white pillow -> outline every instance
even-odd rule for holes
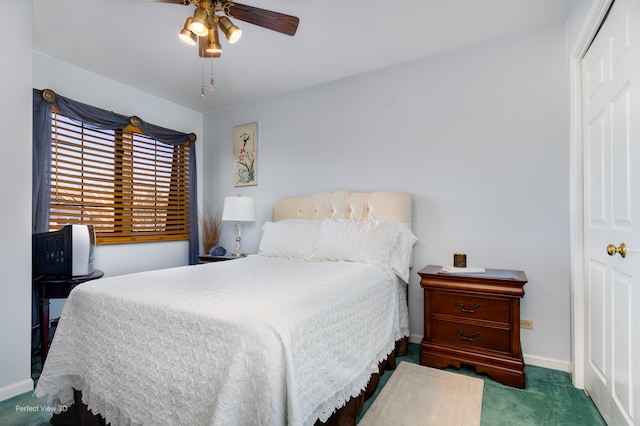
[[[322,221],[314,220],[291,219],[275,222],[266,222],[262,227],[263,232],[259,247],[258,254],[271,257],[278,257],[298,259],[308,259],[312,256],[313,249],[319,234]]]
[[[323,221],[320,230],[320,235],[313,251],[312,260],[339,260],[374,264],[386,269],[390,269],[407,283],[409,279],[409,268],[411,261],[411,250],[417,239],[406,226],[398,224],[390,220],[376,221],[355,221],[340,219],[328,219]]]
[[[396,224],[394,228],[395,234],[395,241],[390,248],[390,254],[389,263],[394,272],[407,283],[409,282],[411,261],[412,257],[412,249],[418,238],[404,225]]]
[[[388,251],[393,223],[389,221],[355,221],[340,219],[328,219],[323,221],[320,230],[320,234],[313,253],[313,258],[319,260],[340,260],[375,264],[386,267],[388,263]]]

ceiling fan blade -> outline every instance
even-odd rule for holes
[[[259,26],[275,31],[291,36],[295,35],[299,22],[299,18],[292,16],[255,7],[236,3],[233,3],[229,10],[230,17],[234,18]]]

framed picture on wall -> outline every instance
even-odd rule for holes
[[[236,187],[257,185],[257,145],[258,141],[257,136],[257,122],[247,124],[234,127],[233,134],[234,179],[234,186]]]

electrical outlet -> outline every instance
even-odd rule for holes
[[[533,330],[533,320],[527,319],[521,319],[520,321],[520,325],[521,329],[526,329]]]

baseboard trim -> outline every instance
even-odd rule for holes
[[[523,354],[525,355],[523,357],[526,364],[550,369],[557,370],[569,373],[571,372],[570,365],[570,361],[564,361],[532,355]]]
[[[423,336],[421,335],[414,334],[410,334],[409,337],[409,342],[412,343],[420,344],[422,340]]]
[[[532,355],[523,354],[525,364],[551,369],[571,373],[570,365],[570,361],[565,361],[543,357]],[[412,343],[420,344],[423,336],[415,334],[411,334],[409,337],[409,342]]]
[[[28,379],[23,381],[17,382],[0,388],[0,402],[21,394],[31,391],[34,389],[33,379]]]

